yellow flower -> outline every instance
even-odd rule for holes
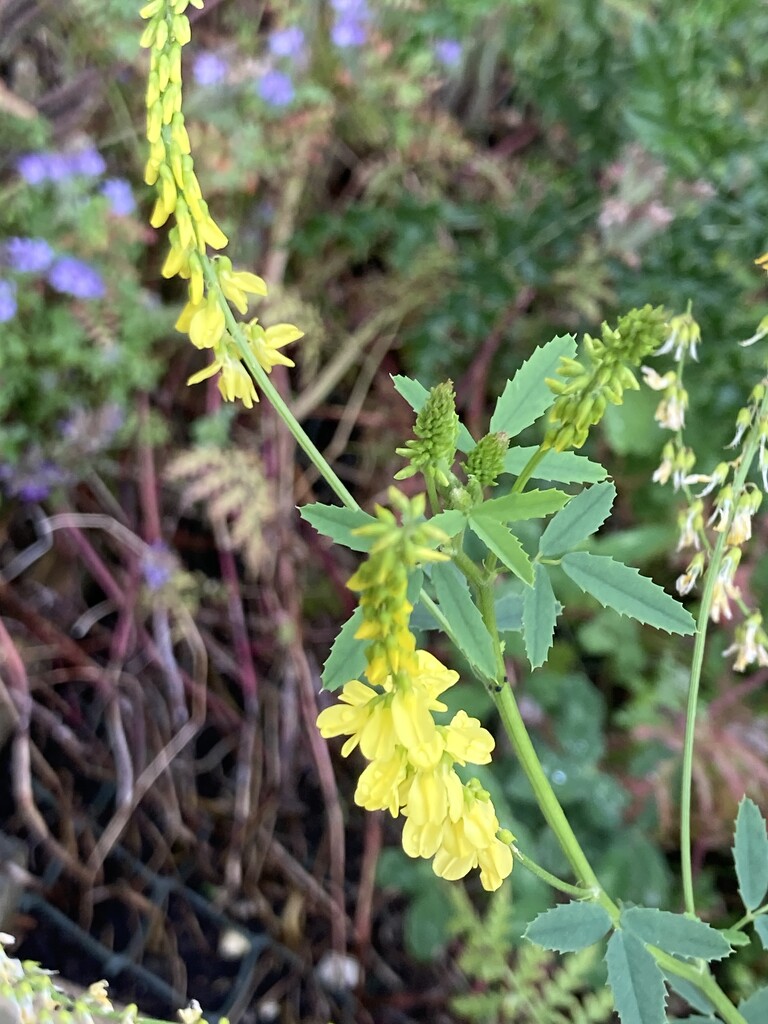
[[[448,819],[455,822],[460,818],[464,810],[464,788],[452,765],[444,760],[431,769],[417,771],[410,786],[407,804],[404,812],[414,825],[422,825],[430,822],[441,825]]]
[[[455,880],[464,876],[474,867],[480,867],[482,886],[491,891],[499,887],[512,870],[512,854],[508,846],[497,839],[499,825],[493,805],[487,793],[474,780],[463,788],[464,804],[463,812],[457,820],[446,819],[440,845],[434,856],[433,869],[437,875],[450,880]]]
[[[393,817],[397,816],[409,789],[405,784],[408,778],[409,765],[405,750],[401,747],[397,749],[394,755],[386,760],[378,759],[371,762],[361,774],[354,796],[355,802],[360,806],[371,811],[388,809]]]
[[[481,726],[478,719],[471,718],[465,711],[461,710],[456,713],[449,726],[442,729],[446,751],[456,763],[464,765],[468,762],[475,764],[486,764],[491,762],[491,752],[495,746],[495,741],[492,735]]]
[[[231,355],[220,348],[212,363],[188,378],[187,384],[191,386],[211,377],[220,372],[221,376],[218,382],[218,386],[223,398],[227,401],[234,401],[239,397],[247,408],[252,408],[254,403],[259,401],[252,378],[237,357]]]
[[[218,257],[214,265],[222,290],[227,299],[231,301],[241,314],[247,313],[248,304],[247,294],[263,296],[267,295],[267,286],[263,279],[252,273],[245,271],[234,271],[230,259],[226,257]]]
[[[294,362],[279,351],[284,346],[303,337],[304,333],[292,324],[278,324],[266,329],[259,325],[257,319],[253,319],[243,328],[249,341],[250,346],[257,360],[268,374],[275,365],[294,366]]]
[[[496,839],[489,846],[478,852],[478,865],[480,869],[480,880],[483,887],[486,891],[494,891],[500,887],[504,880],[511,873],[513,865],[513,857],[509,846]]]

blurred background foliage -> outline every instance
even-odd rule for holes
[[[23,905],[27,955],[50,956],[43,905],[116,951],[121,894],[90,922],[61,892],[54,865],[91,896],[105,876],[77,877],[89,843],[68,834],[43,763],[70,778],[62,801],[99,836],[119,806],[119,750],[98,679],[120,669],[141,685],[131,698],[145,745],[132,748],[137,776],[170,739],[195,691],[171,686],[200,667],[183,648],[191,610],[208,658],[208,707],[185,761],[162,772],[165,796],[177,792],[176,829],[166,850],[135,807],[125,841],[135,861],[178,880],[224,915],[268,938],[244,1021],[276,1002],[283,1020],[516,1020],[518,992],[504,965],[521,962],[534,990],[551,967],[515,951],[522,924],[551,898],[540,881],[516,869],[492,975],[509,999],[480,1010],[465,993],[486,991],[476,953],[483,917],[447,897],[445,884],[398,852],[389,821],[368,825],[352,805],[353,774],[333,755],[338,791],[314,742],[297,743],[296,708],[317,690],[317,670],[352,599],[343,585],[354,564],[298,528],[293,506],[327,494],[301,460],[296,465],[268,410],[221,409],[215,390],[183,388],[204,357],[181,346],[172,329],[183,296],[159,275],[166,241],[147,226],[150,196],[142,181],[144,56],[136,10],[121,0],[71,0],[64,4],[0,0],[0,456],[2,558],[15,578],[0,591],[0,608],[32,682],[33,789],[49,836],[21,809],[19,785],[2,807],[5,832],[25,842],[35,898]],[[293,320],[306,330],[291,376],[277,376],[298,414],[363,504],[379,498],[399,464],[392,452],[410,434],[410,417],[387,375],[406,372],[428,386],[450,375],[467,425],[479,436],[503,383],[538,344],[559,333],[599,330],[600,321],[648,301],[679,314],[690,301],[705,341],[685,380],[692,396],[687,437],[703,473],[720,461],[738,409],[764,366],[762,347],[738,348],[767,311],[765,277],[752,262],[768,247],[768,118],[764,101],[768,7],[753,0],[717,0],[672,6],[646,0],[211,0],[193,19],[193,43],[185,53],[185,108],[201,183],[238,263],[266,276],[271,288],[263,320]],[[530,676],[513,632],[508,647],[526,715],[564,806],[607,888],[623,900],[677,905],[675,791],[689,647],[603,611],[575,594],[548,666]],[[721,656],[731,634],[726,623],[709,656],[697,770],[697,884],[708,915],[723,924],[734,909],[727,837],[741,791],[759,800],[768,739],[763,670],[737,681]],[[610,415],[589,448],[617,480],[618,506],[595,548],[630,561],[668,586],[686,563],[675,551],[677,499],[650,481],[664,438],[652,420],[656,397],[641,391]],[[207,970],[223,975],[225,923],[217,918],[214,940],[177,940],[188,918],[167,911],[166,938],[130,954],[184,994],[184,963],[191,993],[235,1015]],[[486,784],[521,846],[556,873],[565,870],[511,755],[503,747]],[[346,898],[356,957],[369,976],[358,988],[318,975],[334,914],[309,884],[328,885],[338,901],[338,826],[346,820]],[[137,539],[125,548],[69,519],[70,543],[41,544],[41,526],[53,512],[106,516]],[[767,587],[762,522],[740,579],[759,605]],[[724,983],[744,995],[766,972],[757,952]],[[175,1000],[125,972],[126,999],[139,990],[163,1013]],[[466,682],[455,694],[471,714],[493,721],[480,689]],[[561,978],[571,998],[594,964]],[[607,1020],[604,1009],[591,1003],[584,1020]],[[66,723],[69,746],[52,727],[52,715]],[[94,961],[75,957],[68,970],[83,972]],[[280,874],[284,854],[300,869]],[[287,978],[302,995],[287,999]]]

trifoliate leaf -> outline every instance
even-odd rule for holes
[[[502,431],[514,438],[519,432],[532,424],[554,403],[555,396],[544,380],[556,376],[561,357],[575,358],[577,349],[576,340],[571,334],[555,338],[543,346],[536,348],[531,356],[523,364],[512,379],[508,381],[502,394],[497,403],[490,422],[490,432]]]
[[[557,555],[570,550],[595,532],[602,524],[608,516],[616,496],[616,491],[612,482],[602,482],[585,489],[571,498],[567,505],[550,520],[540,539],[539,554],[543,556]]]
[[[343,625],[334,642],[329,655],[324,664],[322,672],[322,688],[329,691],[335,691],[351,680],[360,678],[365,671],[366,665],[365,653],[366,641],[356,639],[355,634],[362,624],[363,620],[362,609],[358,607]]]
[[[731,946],[721,933],[704,922],[678,914],[651,908],[634,907],[624,911],[621,918],[622,927],[646,943],[657,947],[673,955],[710,961],[723,959],[732,952]]]
[[[747,910],[754,910],[761,904],[768,890],[768,838],[765,819],[757,805],[745,795],[740,802],[736,821],[733,853],[741,897]]]
[[[566,904],[560,904],[540,914],[528,925],[524,937],[546,949],[562,952],[574,952],[596,943],[608,932],[612,925],[611,918],[602,906],[594,903],[572,901]]]
[[[533,474],[533,479],[553,482],[570,483],[579,483],[598,482],[608,475],[607,470],[598,463],[592,461],[585,457],[569,451],[561,452],[549,450],[537,464]],[[506,453],[504,460],[504,472],[518,476],[539,448],[534,446],[516,447]]]
[[[451,631],[451,637],[464,655],[483,677],[494,680],[496,673],[496,663],[491,638],[486,628],[479,610],[472,599],[466,580],[451,562],[443,562],[432,565],[431,577],[441,611],[448,623]]]
[[[684,635],[695,632],[696,622],[686,609],[651,580],[643,576],[635,569],[615,561],[608,556],[593,555],[585,552],[573,552],[564,555],[559,564],[566,573],[584,592],[593,596],[600,604],[637,620],[668,632]]]
[[[526,653],[533,670],[540,667],[546,660],[553,641],[556,620],[562,609],[553,592],[548,572],[542,564],[536,563],[534,569],[534,586],[523,593],[523,631]]]
[[[622,1024],[666,1024],[665,1012],[666,992],[662,974],[651,954],[646,950],[642,942],[631,933],[616,931],[610,938],[605,959],[608,970],[608,980],[614,996],[615,1007],[619,1014]]]
[[[533,566],[519,539],[505,526],[492,517],[481,515],[484,505],[476,512],[470,513],[468,521],[471,530],[499,559],[502,563],[529,586],[533,584]]]
[[[320,533],[330,538],[336,543],[356,551],[368,551],[376,539],[369,536],[356,536],[352,531],[359,527],[378,523],[377,519],[361,510],[356,510],[320,503],[313,503],[300,508],[300,516]]]

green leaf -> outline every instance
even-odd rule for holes
[[[709,961],[722,959],[732,952],[731,946],[721,933],[704,922],[678,914],[651,908],[634,907],[624,911],[621,917],[621,925],[627,931],[631,932],[645,943],[656,946],[670,954]]]
[[[747,1000],[740,1003],[738,1007],[739,1011],[749,1024],[764,1024],[768,1019],[768,988],[763,988],[752,994]]]
[[[610,929],[612,924],[610,916],[602,907],[594,903],[572,901],[566,904],[560,904],[538,915],[527,927],[524,936],[532,942],[547,949],[562,952],[575,952],[598,942]]]
[[[556,376],[561,356],[575,358],[577,349],[576,340],[571,334],[555,338],[543,346],[537,347],[529,358],[523,364],[512,379],[508,381],[502,394],[498,400],[490,422],[490,432],[505,431],[512,439],[522,430],[535,422],[554,402],[555,395],[545,382],[546,378]]]
[[[768,918],[762,915],[755,919],[754,924],[755,931],[760,939],[761,942],[764,949],[768,950]]]
[[[572,452],[557,452],[550,449],[537,465],[533,474],[533,479],[565,483],[579,483],[598,482],[607,476],[607,470],[599,464]],[[535,446],[525,446],[511,449],[504,457],[504,472],[518,476],[534,454],[539,449]]]
[[[740,930],[733,927],[728,929],[720,929],[720,932],[723,936],[733,947],[740,948],[750,945],[750,937]]]
[[[666,970],[662,970],[667,985],[687,1002],[691,1008],[703,1015],[711,1014],[715,1012],[714,1004],[692,983]]]
[[[545,490],[534,490],[516,494],[511,493],[499,498],[487,500],[475,510],[474,514],[502,522],[519,521],[546,516],[558,511],[570,500],[571,496],[562,491],[553,488]]]
[[[563,509],[556,514],[548,524],[541,537],[539,547],[539,554],[543,556],[552,556],[571,549],[597,531],[608,516],[616,496],[616,490],[612,482],[602,482],[583,490],[572,498]]]
[[[472,531],[500,560],[509,569],[529,586],[533,584],[533,568],[530,559],[519,540],[509,529],[493,518],[484,516],[479,512],[472,512],[469,516],[469,526]]]
[[[741,897],[747,910],[754,910],[761,904],[768,889],[768,836],[766,832],[766,823],[760,810],[754,802],[745,796],[740,802],[736,821],[733,853]]]
[[[523,597],[522,593],[504,593],[496,599],[496,611],[497,627],[499,632],[518,631],[522,630],[523,604]]]
[[[420,412],[426,402],[429,392],[421,383],[404,375],[391,375],[395,390],[400,394],[416,413]],[[457,445],[458,449],[465,454],[473,450],[476,445],[475,441],[464,424],[460,423]]]
[[[523,630],[526,653],[533,670],[539,667],[546,661],[553,640],[554,630],[557,618],[562,609],[553,592],[548,572],[542,564],[536,563],[534,569],[535,574],[533,587],[525,591],[523,597]]]
[[[572,552],[563,556],[559,564],[566,573],[585,593],[590,594],[604,607],[609,607],[621,614],[669,632],[684,635],[695,632],[695,621],[688,611],[660,587],[634,569],[605,556],[594,555],[584,552]]]
[[[432,565],[432,580],[441,611],[450,626],[452,638],[464,655],[484,678],[493,679],[496,674],[496,665],[491,638],[485,626],[480,612],[472,600],[466,580],[451,562],[443,562]]]
[[[438,527],[442,530],[450,537],[452,537],[459,533],[464,526],[466,521],[466,517],[464,512],[452,509],[448,509],[437,514],[429,519],[429,524]]]
[[[610,938],[605,959],[608,970],[608,980],[614,995],[615,1007],[619,1014],[622,1024],[666,1024],[665,1008],[666,993],[662,974],[652,956],[645,948],[640,940],[630,933],[616,931]]]
[[[695,1015],[684,1018],[670,1018],[670,1024],[718,1024],[717,1018],[710,1016]]]
[[[365,671],[366,661],[364,653],[367,641],[356,639],[354,635],[363,623],[362,609],[358,607],[342,627],[333,644],[329,655],[324,664],[322,672],[322,688],[329,691],[335,691],[352,679],[359,679]]]
[[[372,545],[373,537],[357,537],[351,532],[356,528],[379,522],[376,518],[361,510],[354,510],[341,506],[313,503],[299,508],[301,517],[322,534],[329,537],[336,543],[356,551],[368,551]]]

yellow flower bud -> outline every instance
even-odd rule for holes
[[[157,22],[157,25],[153,45],[156,50],[160,51],[164,49],[168,39],[168,22],[163,18]]]

